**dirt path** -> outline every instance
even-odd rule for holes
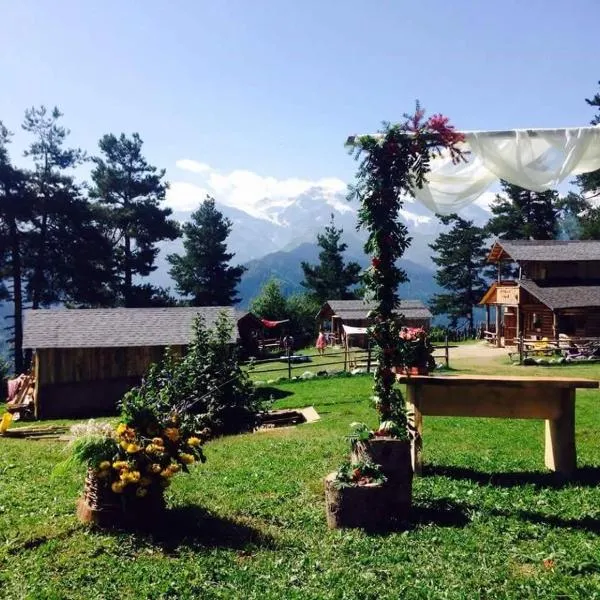
[[[483,341],[471,344],[462,344],[455,348],[450,348],[449,352],[450,366],[455,359],[460,362],[467,361],[473,364],[479,364],[493,362],[502,357],[507,357],[510,348],[498,348],[489,344],[488,342]]]

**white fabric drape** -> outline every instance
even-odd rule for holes
[[[454,165],[447,154],[432,159],[427,177],[428,183],[421,189],[413,189],[414,197],[435,213],[450,214],[473,202],[497,180],[502,179],[524,188],[539,192],[554,189],[567,177],[600,169],[600,126],[563,129],[516,130],[503,132],[465,132],[465,141],[461,146],[468,160]]]

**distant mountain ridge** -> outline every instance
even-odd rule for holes
[[[247,307],[250,301],[259,293],[261,288],[270,278],[275,277],[281,282],[283,292],[287,295],[294,293],[306,291],[300,284],[304,277],[301,265],[303,261],[316,265],[319,261],[318,255],[321,249],[317,244],[303,243],[288,251],[278,251],[248,262],[244,265],[247,269],[242,278],[238,291],[241,298],[240,307]],[[410,281],[399,288],[400,296],[405,299],[419,299],[427,302],[438,289],[433,278],[434,271],[409,260],[402,260],[400,264],[407,274]],[[370,263],[369,258],[362,253],[358,254],[347,252],[343,254],[345,262],[354,261],[366,268]]]

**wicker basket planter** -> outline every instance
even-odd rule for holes
[[[149,486],[147,495],[141,498],[132,493],[117,494],[113,492],[107,480],[99,478],[91,468],[86,475],[83,495],[79,499],[77,505],[77,517],[81,522],[103,528],[113,528],[142,527],[152,524],[166,509],[163,488],[157,485]]]

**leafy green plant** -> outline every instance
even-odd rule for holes
[[[357,486],[371,485],[376,484],[381,485],[388,480],[381,471],[380,466],[374,463],[365,460],[355,461],[346,460],[338,469],[334,484],[338,488]]]
[[[368,315],[372,322],[370,333],[377,346],[377,364],[373,389],[374,397],[381,421],[394,420],[397,424],[399,437],[408,436],[404,398],[395,384],[395,375],[392,370],[397,354],[399,334],[395,313],[399,307],[398,286],[407,280],[406,274],[397,264],[410,244],[408,230],[399,217],[404,196],[411,196],[414,187],[421,187],[426,180],[431,156],[445,149],[453,160],[459,160],[462,156],[457,144],[465,138],[454,129],[442,115],[434,115],[425,121],[423,111],[418,104],[414,115],[406,115],[403,122],[395,125],[385,124],[379,135],[365,135],[352,138],[349,145],[359,163],[355,184],[351,188],[349,197],[361,203],[358,213],[359,226],[367,230],[368,236],[364,249],[372,258],[370,267],[363,276],[367,296],[375,305]]]

